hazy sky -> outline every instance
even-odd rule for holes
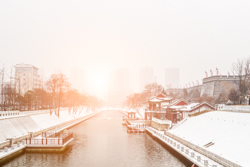
[[[131,87],[139,88],[139,84],[136,80],[140,67],[148,66],[155,68],[156,75],[159,82],[164,84],[164,68],[176,67],[181,69],[181,84],[203,79],[205,75],[204,71],[217,68],[225,75],[231,68],[231,64],[239,58],[250,56],[250,1],[212,0],[141,0],[72,0],[68,1],[56,0],[48,1],[40,0],[0,0],[0,65],[10,66],[21,62],[35,65],[44,69],[46,75],[51,75],[57,68],[69,76],[70,69],[75,67],[84,68],[89,75],[98,76],[106,76],[108,72],[120,67],[127,67],[133,69]]]

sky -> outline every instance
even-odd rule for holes
[[[215,72],[216,66],[222,75],[231,70],[232,63],[241,58],[250,57],[250,1],[214,0],[183,0],[109,0],[73,0],[69,1],[55,0],[51,1],[37,0],[28,0],[24,1],[16,0],[0,0],[0,68],[4,66],[8,68],[18,63],[32,64],[42,69],[47,77],[58,70],[64,72],[69,78],[70,70],[76,67],[82,68],[90,77],[86,79],[106,83],[98,85],[107,85],[107,77],[109,73],[118,68],[130,68],[131,79],[130,86],[135,91],[139,89],[139,69],[146,66],[154,68],[157,79],[160,84],[165,85],[164,68],[180,68],[180,78],[182,86],[193,81],[200,80],[205,76],[205,72],[211,69]],[[98,90],[93,85],[90,80],[88,90]],[[107,89],[99,86],[100,90]]]

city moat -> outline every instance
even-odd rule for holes
[[[167,167],[165,166],[176,167],[186,166],[177,158],[165,148],[152,138],[152,137],[145,133],[141,134],[135,133],[127,133],[126,126],[122,126],[122,118],[123,114],[118,111],[105,111],[85,121],[74,127],[68,130],[69,131],[74,133],[74,139],[65,152],[61,153],[24,153],[3,165],[5,167],[17,167],[24,166],[29,167],[33,166],[46,167],[66,166],[83,167],[141,167]]]

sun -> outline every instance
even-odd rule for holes
[[[95,87],[102,87],[103,85],[104,83],[105,85],[105,80],[103,76],[99,75],[101,76],[95,76],[93,79],[93,83]]]
[[[92,76],[92,83],[91,81],[92,86],[91,86],[93,89],[100,90],[106,89],[107,85],[107,80],[105,76],[101,74],[96,74]]]
[[[107,92],[108,88],[108,74],[107,72],[103,70],[93,69],[94,70],[90,70],[87,74],[87,78],[86,84],[87,82],[87,87],[86,92],[90,94],[98,97],[99,98],[105,99],[106,97]]]

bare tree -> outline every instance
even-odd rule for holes
[[[152,83],[147,85],[144,87],[144,89],[143,93],[148,97],[152,96],[165,90],[164,89],[161,85],[159,85],[156,83]]]
[[[46,83],[46,86],[49,93],[50,91],[52,98],[52,105],[51,114],[53,113],[53,109],[54,109],[57,116],[59,117],[60,109],[63,97],[69,88],[70,84],[69,85],[68,79],[64,74],[60,73],[58,74],[52,74]]]
[[[140,107],[144,106],[147,102],[147,99],[154,95],[158,94],[159,93],[163,93],[165,94],[164,88],[156,83],[150,83],[152,84],[147,84],[144,88],[143,92],[139,93],[134,93],[127,96],[127,99],[125,103],[129,108],[133,108],[134,109],[138,112]]]
[[[238,59],[237,62],[233,63],[232,66],[232,71],[233,75],[237,75],[238,79],[239,77],[238,89],[240,93],[241,96],[244,96],[247,92],[249,85],[248,80],[248,76],[250,73],[250,57],[248,58]]]
[[[41,88],[36,88],[35,90],[34,88],[34,92],[36,96],[36,104],[38,109],[48,108],[47,107],[49,103],[49,100],[48,93],[46,92],[47,91]]]
[[[237,86],[231,82],[227,81],[223,81],[223,83],[222,81],[220,85],[222,88],[221,97],[225,97],[226,98],[225,101],[229,100],[228,99],[228,96],[231,90],[232,89],[233,89],[237,90]]]
[[[239,92],[235,89],[233,89],[235,88],[231,89],[229,95],[228,96],[229,100],[233,101],[235,105],[239,100],[240,98]]]
[[[33,91],[29,90],[24,94],[24,99],[26,103],[28,106],[28,110],[32,109],[31,108],[31,104],[32,105],[36,98],[36,97]]]

